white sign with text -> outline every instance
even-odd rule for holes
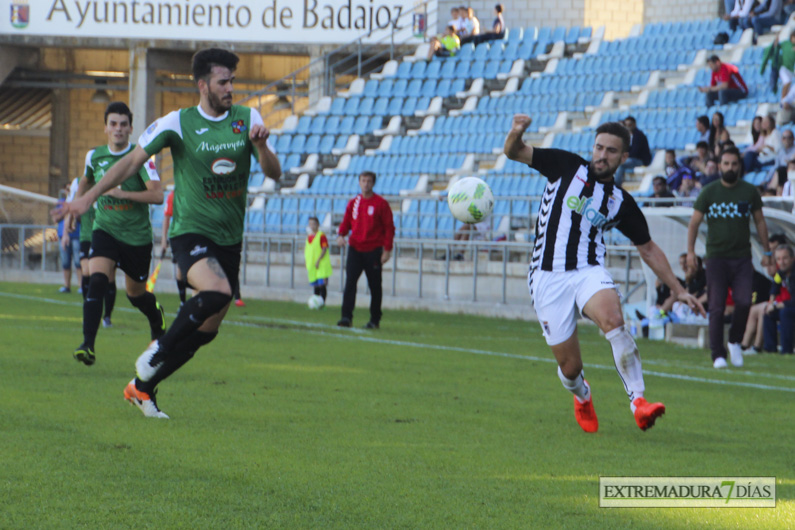
[[[298,43],[347,43],[367,34],[366,42],[388,41],[389,34],[396,29],[395,42],[404,42],[413,38],[420,40],[424,29],[435,15],[437,0],[422,2],[415,0],[0,0],[0,34],[46,36],[215,41],[225,42]]]

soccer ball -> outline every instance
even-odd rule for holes
[[[323,298],[319,295],[313,295],[307,300],[307,305],[310,309],[315,310],[322,309],[325,304]]]
[[[481,179],[474,177],[468,177],[457,180],[450,189],[448,195],[448,205],[453,216],[464,223],[472,224],[481,222],[491,214],[494,204],[494,197],[488,185]]]

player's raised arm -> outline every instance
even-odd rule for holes
[[[513,118],[512,125],[504,144],[504,152],[509,159],[529,165],[533,162],[533,146],[523,143],[522,136],[525,131],[530,125],[532,120],[529,116],[522,114],[516,114]]]
[[[136,146],[134,150],[129,153],[111,167],[101,180],[93,185],[83,196],[63,205],[61,209],[51,212],[54,218],[59,219],[71,214],[78,216],[86,212],[91,205],[95,202],[100,195],[122,183],[128,178],[138,172],[143,165],[150,157],[140,146]]]

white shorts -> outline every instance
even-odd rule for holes
[[[603,289],[617,289],[613,279],[603,266],[589,266],[585,268],[562,272],[551,272],[532,268],[528,275],[528,286],[543,333],[548,345],[552,346],[563,342],[572,336],[576,327],[577,311],[582,309],[594,294]]]
[[[795,79],[795,73],[794,73],[782,65],[779,70],[779,78],[782,84],[792,84]],[[787,103],[792,104],[795,100],[795,89],[791,88],[786,96],[781,99],[782,103]]]

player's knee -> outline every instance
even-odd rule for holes
[[[564,376],[570,379],[574,379],[579,375],[583,368],[583,365],[581,359],[566,359],[558,361],[559,367]]]
[[[90,278],[88,297],[93,299],[96,298],[101,298],[105,293],[109,284],[109,278],[103,273],[93,273]]]
[[[232,298],[231,292],[209,291],[202,291],[190,299],[193,306],[193,316],[198,320],[203,322],[212,316],[220,312],[231,302]]]

